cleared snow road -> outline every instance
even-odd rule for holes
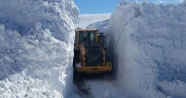
[[[87,79],[85,83],[88,88],[90,88],[91,95],[95,98],[124,98],[125,94],[122,89],[118,84],[116,80],[114,80],[111,76],[110,78],[106,77],[107,78],[103,77],[105,78],[89,79]]]
[[[99,76],[88,77],[77,80],[79,81],[74,81],[75,89],[76,87],[75,91],[74,91],[76,95],[75,96],[74,94],[72,98],[126,98],[123,96],[127,96],[127,98],[133,97],[135,97],[128,94],[132,94],[131,93],[124,91],[122,87],[119,84],[113,77],[107,76],[97,75]]]
[[[124,96],[128,96],[126,97],[129,98],[129,95],[121,87],[117,81],[113,77],[98,75],[99,76],[88,77],[77,80],[79,81],[74,81],[74,91],[72,96],[71,94],[71,98],[124,98]],[[109,19],[111,15],[112,14],[108,13],[106,14],[92,14],[80,15],[79,17],[78,24],[77,22],[76,27],[86,28],[89,25],[93,23],[99,22],[105,20]]]
[[[83,98],[92,98],[90,91],[90,89],[87,85],[86,87],[85,80],[83,79],[78,79],[80,80],[76,80],[75,79],[74,84],[76,88],[75,91],[77,94],[79,96]]]

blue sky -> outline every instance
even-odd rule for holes
[[[116,7],[118,3],[118,2],[123,1],[136,1],[134,0],[74,0],[75,3],[78,7],[80,11],[80,14],[92,14],[107,13],[112,13]],[[147,2],[160,3],[177,3],[183,1],[181,0],[146,0]],[[138,0],[139,2],[143,2],[145,0]]]
[[[113,12],[115,8],[120,0],[74,0],[75,3],[78,7],[80,11],[80,14],[89,14],[104,13],[109,13]]]

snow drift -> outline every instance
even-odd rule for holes
[[[177,97],[186,97],[185,90],[186,92],[186,71],[186,33],[186,8],[185,4],[181,4],[175,5],[171,4],[165,5],[157,5],[150,3],[129,3],[121,2],[117,7],[115,11],[111,16],[108,27],[107,32],[108,38],[109,40],[108,44],[108,48],[111,53],[112,54],[117,78],[121,83],[121,84],[126,90],[130,90],[137,94],[142,98],[152,98]]]
[[[0,98],[15,98],[19,97],[42,98],[49,98],[53,97],[58,98],[67,97],[71,90],[72,86],[72,75],[73,69],[72,70],[73,47],[73,40],[74,34],[73,32],[74,26],[73,22],[76,21],[79,12],[77,8],[74,4],[72,0],[9,0],[0,0],[0,50]]]

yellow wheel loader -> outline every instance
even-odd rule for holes
[[[106,48],[104,48],[104,42],[105,36],[101,32],[98,36],[98,30],[88,30],[78,29],[76,30],[75,31],[75,35],[74,52],[74,61],[73,63],[74,71],[78,73],[93,74],[99,73],[110,72],[112,69],[112,64],[109,58],[106,53]]]

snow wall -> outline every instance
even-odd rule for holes
[[[139,95],[139,98],[163,98],[167,97],[174,98],[181,98],[186,97],[186,62],[186,14],[186,5],[184,4],[172,5],[174,4],[162,5],[157,5],[150,3],[129,3],[121,2],[117,7],[115,11],[111,16],[108,27],[107,32],[108,40],[108,48],[110,52],[113,57],[114,65],[114,70],[116,73],[117,78],[120,82],[124,89],[129,90]]]
[[[73,68],[72,69],[73,49],[74,34],[73,32],[74,26],[73,22],[77,19],[79,12],[78,8],[74,4],[72,0],[0,0],[0,64],[0,98],[21,98],[25,97],[34,98],[67,98],[71,90],[72,86]]]

